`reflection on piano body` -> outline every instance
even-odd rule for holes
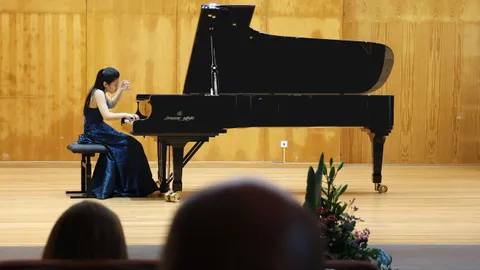
[[[159,179],[162,191],[168,191],[171,180],[174,193],[182,190],[182,169],[204,142],[232,128],[265,127],[311,127],[318,126],[341,127],[362,127],[370,136],[373,148],[373,182],[376,190],[382,193],[388,190],[382,183],[382,161],[384,141],[393,128],[394,110],[394,97],[385,95],[364,95],[378,89],[384,84],[391,72],[394,60],[393,51],[386,45],[370,42],[288,37],[271,35],[254,30],[250,27],[255,5],[219,5],[202,5],[182,95],[168,94],[137,94],[137,114],[141,117],[130,126],[131,134],[139,136],[155,136],[158,146]],[[173,154],[173,173],[167,176],[166,169],[167,147],[171,147]],[[189,142],[196,143],[184,157],[184,147]],[[121,121],[126,130],[130,127]]]

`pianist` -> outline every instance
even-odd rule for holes
[[[139,120],[138,115],[126,113],[114,113],[109,110],[117,105],[123,92],[129,89],[129,81],[122,81],[118,89],[120,73],[116,69],[109,67],[98,71],[95,83],[89,92],[86,98],[83,111],[84,115],[84,133],[80,135],[78,142],[85,144],[92,143],[104,145],[108,150],[107,154],[100,154],[93,173],[92,180],[92,192],[99,199],[106,199],[112,197],[142,197],[147,196],[158,190],[158,188],[152,176],[151,170],[142,145],[135,138],[117,131],[103,121],[106,120],[115,120],[125,118],[131,121]],[[113,99],[106,94],[114,94]]]

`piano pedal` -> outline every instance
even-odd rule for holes
[[[388,187],[386,185],[378,184],[379,183],[375,184],[375,190],[379,192],[381,194],[386,193],[388,191]]]
[[[180,193],[178,192],[168,191],[165,195],[165,200],[168,202],[172,202],[176,203],[180,201]]]

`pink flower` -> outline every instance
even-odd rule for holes
[[[332,215],[329,216],[325,219],[329,221],[331,222],[334,222],[338,220],[337,217],[336,217]]]
[[[316,210],[317,214],[318,214],[322,215],[327,213],[329,212],[328,209],[321,207],[323,208],[317,208]]]
[[[319,224],[321,228],[327,228],[328,226],[329,225],[338,221],[337,217],[336,217],[332,215],[327,216],[329,217],[323,218],[325,217],[320,217],[319,220]]]
[[[354,239],[355,237],[355,242],[359,244],[362,243],[367,243],[370,233],[369,229],[366,228],[362,231],[356,231],[353,233]]]

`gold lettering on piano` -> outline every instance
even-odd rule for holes
[[[186,122],[195,120],[195,117],[193,116],[185,116],[183,115],[183,111],[178,111],[176,114],[176,116],[167,116],[163,119],[166,120],[171,121]]]
[[[177,116],[173,117],[171,116],[167,116],[163,119],[165,120],[174,121],[184,122],[188,121],[192,121],[196,118],[193,116]]]

